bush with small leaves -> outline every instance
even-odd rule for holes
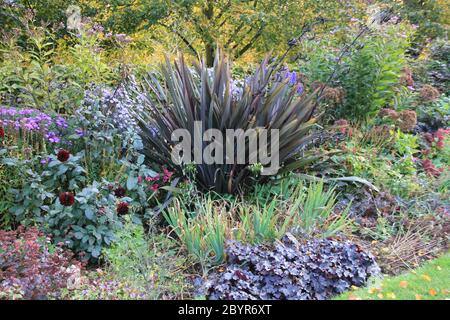
[[[8,231],[0,230],[0,299],[39,299],[58,298],[61,289],[66,288],[71,282],[74,275],[74,270],[80,270],[82,267],[81,263],[72,259],[73,255],[70,251],[64,250],[61,247],[50,245],[50,238],[44,236],[35,228],[26,229],[21,226],[18,230],[12,231]]]

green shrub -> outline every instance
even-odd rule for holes
[[[399,80],[402,69],[406,63],[404,54],[406,49],[407,39],[400,37],[398,30],[392,29],[385,33],[378,34],[374,34],[364,41],[363,48],[351,55],[348,62],[342,69],[338,77],[340,84],[345,89],[345,99],[342,105],[331,111],[336,118],[344,118],[354,120],[368,120],[377,113],[382,108],[393,104],[394,100],[399,90]]]
[[[24,48],[19,45],[20,38],[14,37],[0,44],[0,98],[2,102],[15,106],[34,108],[41,111],[68,111],[82,99],[83,89],[77,81],[76,76],[66,65],[61,64],[57,64],[53,61],[55,54],[55,46],[51,32],[42,27],[30,28],[26,36],[27,46]]]
[[[338,89],[342,92],[335,98],[331,97],[332,104],[324,103],[326,118],[345,119],[356,121],[365,121],[370,119],[382,108],[399,103],[398,97],[404,90],[399,81],[402,74],[402,70],[406,64],[405,53],[408,47],[408,40],[411,33],[411,27],[405,23],[396,24],[389,23],[381,25],[369,25],[370,31],[357,39],[353,46],[348,47],[348,54],[342,56],[342,60],[337,65],[335,53],[343,45],[335,35],[325,35],[320,39],[315,39],[302,43],[302,53],[298,68],[304,77],[303,80],[307,86],[314,88],[317,83],[324,84],[331,89]],[[343,29],[347,34],[343,37],[348,40],[360,30],[351,25]]]
[[[433,129],[436,130],[439,128],[445,127],[450,121],[450,97],[443,96],[435,101],[430,102],[425,104],[419,104],[415,109],[417,113],[418,120],[428,125]]]
[[[69,114],[74,112],[82,100],[85,89],[93,82],[112,84],[117,78],[115,71],[115,63],[107,62],[105,53],[101,50],[98,36],[83,31],[79,37],[69,37],[72,43],[67,43],[68,47],[64,47],[64,41],[55,41],[55,31],[50,28],[30,25],[23,29],[24,33],[17,35],[13,33],[5,34],[6,40],[0,43],[0,101],[13,106],[32,108],[42,111],[54,111]]]
[[[164,234],[154,230],[146,235],[143,227],[132,223],[129,218],[122,229],[116,232],[117,241],[109,248],[104,251],[104,258],[107,264],[108,273],[112,274],[117,279],[146,294],[141,298],[150,299],[182,298],[186,296],[190,287],[183,272],[187,264],[186,258],[179,254],[177,249],[175,243]]]
[[[80,254],[84,260],[91,260],[96,261],[100,256],[102,249],[110,245],[116,238],[113,232],[122,227],[122,223],[116,205],[116,199],[106,187],[94,182],[92,185],[88,185],[76,194],[73,205],[68,206],[61,203],[60,199],[50,207],[50,209],[44,218],[43,224],[49,233],[53,234],[53,240],[57,243],[62,243],[74,251]]]

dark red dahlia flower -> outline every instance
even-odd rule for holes
[[[120,202],[117,206],[117,212],[119,215],[123,215],[127,214],[129,210],[129,206],[128,203],[124,202]]]
[[[120,187],[117,187],[114,191],[115,196],[118,198],[124,197],[126,193],[125,187],[124,189],[122,186],[118,186]]]
[[[71,206],[73,205],[75,200],[73,192],[61,192],[59,195],[59,199],[60,203],[64,206]]]
[[[60,149],[57,154],[57,159],[62,162],[64,162],[68,160],[70,156],[70,152],[64,149]]]

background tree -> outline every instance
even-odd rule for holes
[[[448,0],[403,0],[405,1],[395,2],[397,5],[395,9],[400,15],[404,19],[417,26],[416,32],[412,38],[409,53],[416,58],[429,41],[441,37],[448,38],[448,34],[450,17],[450,5]],[[385,1],[389,3],[393,1]]]
[[[354,15],[361,14],[365,5],[365,1],[355,1],[279,0],[177,0],[170,1],[158,0],[100,0],[105,6],[99,6],[95,13],[96,17],[104,18],[106,27],[116,31],[131,33],[141,30],[154,30],[161,29],[177,37],[186,48],[194,54],[204,53],[208,65],[212,66],[216,43],[220,43],[235,59],[240,57],[253,48],[263,51],[272,50],[281,50],[286,46],[289,39],[298,36],[304,23],[309,20],[316,18],[320,15],[332,24],[346,23]]]

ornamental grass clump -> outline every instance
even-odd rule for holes
[[[298,86],[291,86],[289,77],[279,77],[279,63],[269,63],[269,56],[264,60],[252,75],[245,80],[241,91],[232,90],[234,81],[231,76],[230,63],[221,50],[216,55],[214,67],[211,73],[204,61],[194,63],[194,69],[188,67],[182,54],[172,65],[168,59],[161,69],[162,81],[153,73],[148,76],[144,90],[139,96],[145,107],[143,112],[136,114],[140,128],[147,162],[167,165],[183,173],[193,166],[178,165],[170,161],[173,148],[178,144],[172,141],[172,135],[176,129],[185,129],[194,137],[195,123],[201,122],[202,126],[199,136],[203,137],[205,132],[210,129],[218,129],[225,138],[227,129],[244,131],[259,128],[268,129],[267,147],[271,146],[272,129],[279,129],[279,157],[280,169],[278,173],[299,168],[309,159],[301,156],[301,152],[317,137],[317,133],[312,132],[316,120],[313,116],[316,103],[319,97],[319,89],[307,94],[299,94]],[[255,174],[255,165],[250,163],[249,143],[245,143],[245,163],[241,164],[237,161],[237,152],[235,147],[232,161],[226,160],[226,151],[223,152],[223,164],[217,163],[207,164],[203,162],[194,164],[193,170],[196,182],[202,187],[222,193],[236,193],[252,180],[265,180],[267,176]],[[199,146],[200,150],[196,150],[192,140],[192,153],[205,150],[208,145],[204,143]],[[261,134],[257,131],[259,141]]]

